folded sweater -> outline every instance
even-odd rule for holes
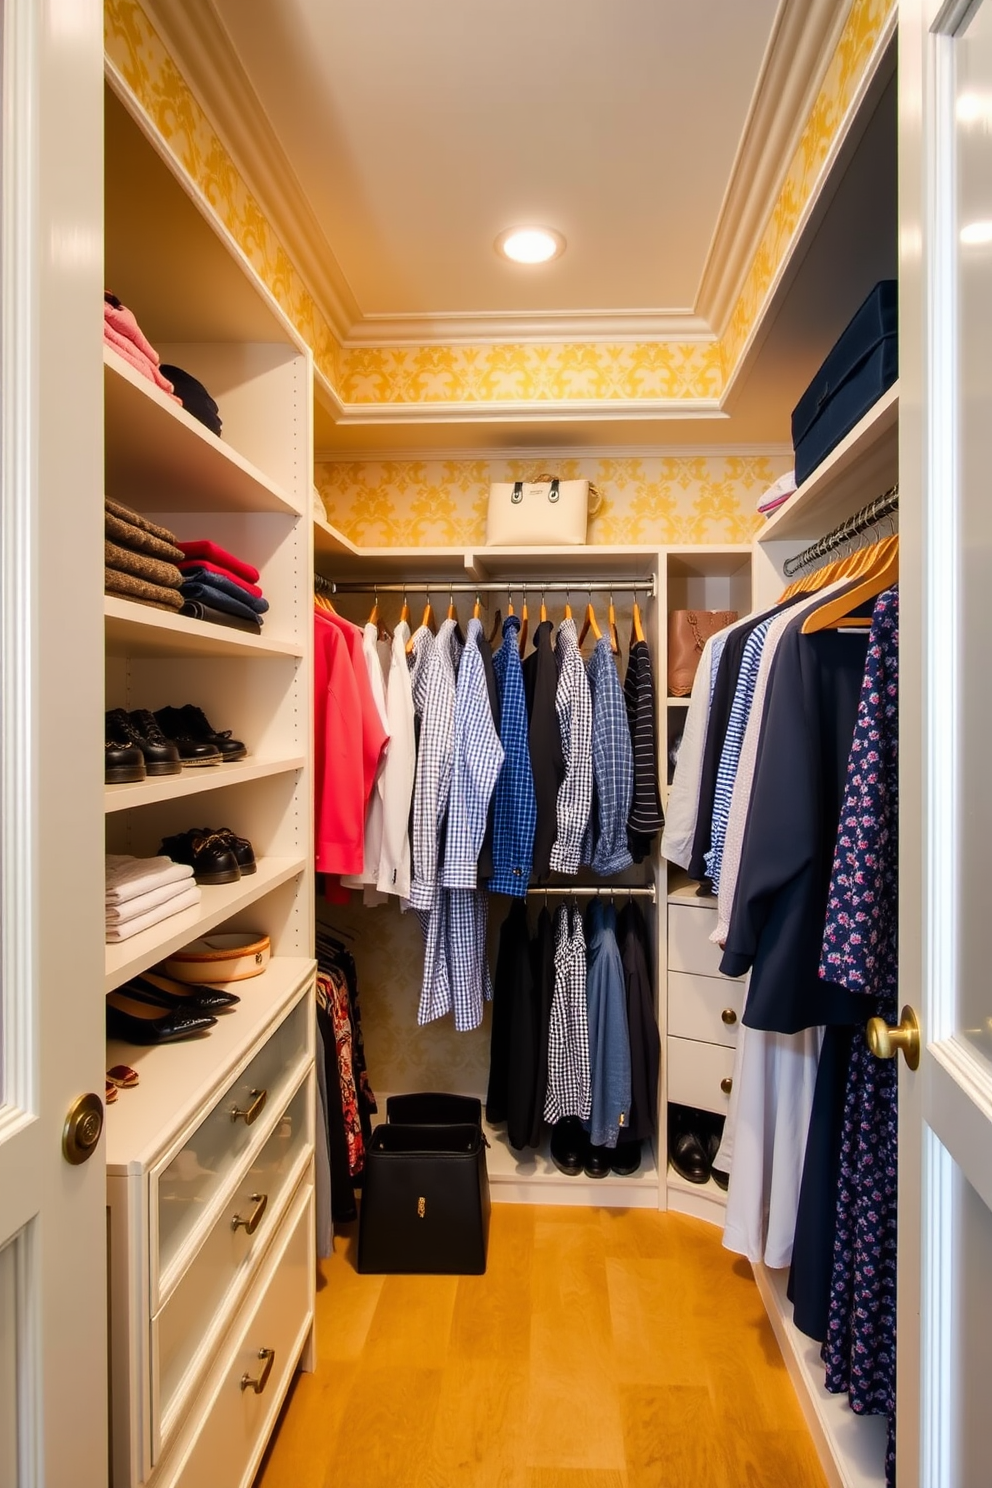
[[[192,876],[167,883],[119,903],[106,903],[105,918],[106,925],[123,924],[139,917],[180,895],[186,893],[193,883]]]
[[[264,614],[269,608],[269,603],[260,593],[256,596],[248,592],[235,581],[220,573],[203,571],[195,568],[183,567],[182,576],[183,585],[193,584],[222,593],[246,606],[258,615]],[[203,599],[202,595],[191,596]]]
[[[164,587],[178,589],[182,582],[182,576],[175,565],[150,556],[146,553],[136,552],[105,539],[105,564],[116,570]]]
[[[175,545],[105,511],[105,537],[128,551],[142,553],[179,567],[177,560],[183,560],[182,552]]]
[[[128,939],[153,927],[168,918],[198,905],[201,901],[201,892],[198,886],[192,885],[186,891],[160,906],[122,924],[107,924],[105,930],[105,939],[107,943],[115,943]]]
[[[241,578],[232,572],[205,559],[187,559],[183,555],[177,565],[183,574],[192,578],[203,578],[208,575],[225,578],[237,586],[246,593],[256,598],[263,598],[263,591],[258,585]]]
[[[187,559],[205,559],[227,570],[232,574],[253,583],[258,583],[261,574],[254,566],[232,555],[210,540],[180,541],[177,545],[182,549]]]
[[[180,614],[199,620],[249,632],[257,635],[261,634],[261,623],[255,615],[249,618],[218,610],[214,607],[201,601],[188,599],[184,601]]]
[[[245,596],[243,601],[210,584],[201,581],[187,580],[182,583],[181,593],[184,600],[199,601],[216,609],[246,618],[256,619],[261,624],[260,615],[250,606],[261,604],[267,605],[267,601],[258,601]]]
[[[126,337],[105,322],[103,335],[105,342],[137,371],[151,381],[173,401],[181,403],[180,399],[175,396],[171,384],[160,372],[157,365],[147,357]]]
[[[171,530],[154,523],[141,514],[132,510],[121,503],[105,496],[105,512],[158,538],[175,548],[177,544],[176,536]]]
[[[160,608],[176,611],[182,608],[183,598],[178,588],[167,587],[149,582],[129,573],[105,565],[105,593],[150,604]]]

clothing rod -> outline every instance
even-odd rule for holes
[[[385,594],[425,593],[474,595],[484,593],[505,594],[510,592],[534,595],[558,593],[569,594],[609,593],[620,592],[644,594],[653,598],[656,594],[656,577],[654,573],[645,579],[633,579],[629,576],[610,580],[599,579],[593,580],[578,579],[566,582],[558,580],[543,582],[539,579],[472,582],[416,579],[407,583],[343,582],[328,580],[318,575],[319,587],[330,593]]]
[[[785,577],[790,578],[819,559],[828,555],[852,539],[869,530],[877,523],[898,510],[899,502],[899,487],[897,483],[885,492],[794,557],[787,559],[782,567]]]
[[[655,885],[645,886],[594,886],[586,885],[564,886],[557,885],[545,888],[538,886],[528,886],[527,897],[612,897],[616,898],[635,897],[650,898],[653,902],[657,902],[657,890]]]

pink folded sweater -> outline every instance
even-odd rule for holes
[[[258,582],[261,573],[254,566],[232,555],[210,540],[196,540],[192,541],[181,541],[177,544],[188,560],[206,560],[229,572],[230,576],[240,578],[254,584]]]
[[[117,307],[104,300],[104,340],[133,367],[181,405],[181,400],[175,396],[173,384],[159,371],[159,356],[142,332],[132,312],[124,306]]]

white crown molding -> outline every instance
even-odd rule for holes
[[[258,200],[276,233],[339,340],[344,340],[350,327],[362,317],[359,306],[243,67],[210,0],[140,0],[187,83],[235,161],[240,174]]]
[[[450,313],[404,315],[368,315],[352,326],[343,344],[347,347],[364,349],[429,345],[530,344],[585,342],[637,343],[670,340],[689,342],[712,342],[715,338],[708,323],[690,309],[646,310],[623,312],[612,310],[518,313],[485,312],[469,315]]]
[[[496,447],[405,448],[349,451],[333,450],[315,451],[315,465],[348,465],[358,463],[422,463],[449,462],[462,464],[530,460],[611,461],[666,458],[793,458],[792,444],[775,443],[771,444],[736,444],[732,445],[692,444],[604,446],[524,446]]]
[[[781,0],[703,269],[696,301],[696,312],[718,334],[723,334],[784,181],[785,175],[833,56],[851,7],[851,0]]]

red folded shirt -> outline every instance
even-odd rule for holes
[[[175,565],[184,573],[194,570],[201,570],[224,577],[240,587],[249,594],[257,598],[263,597],[263,591],[259,586],[246,580],[229,569],[204,559],[188,559]]]
[[[230,575],[255,583],[259,580],[260,574],[257,568],[230,554],[210,540],[196,540],[194,541],[182,541],[177,544],[189,560],[207,560],[229,571]]]

